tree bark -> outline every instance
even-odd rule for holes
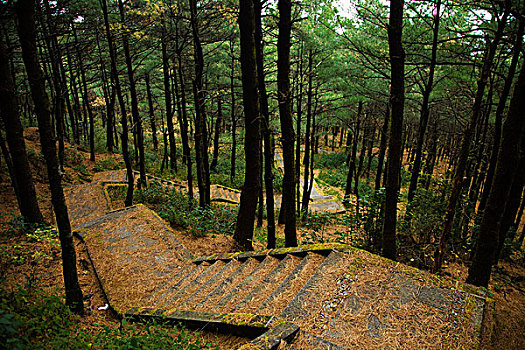
[[[110,29],[110,27],[106,0],[101,0],[102,7],[109,50],[111,63],[111,75],[116,92],[120,107],[122,132],[121,141],[122,153],[126,168],[128,188],[125,200],[125,206],[131,206],[133,202],[134,177],[129,156],[128,142],[128,128],[126,107],[119,79],[117,62],[116,49],[113,42],[113,38]]]
[[[283,192],[281,210],[284,210],[285,238],[286,247],[297,246],[295,202],[295,180],[294,151],[294,138],[293,121],[290,109],[290,57],[291,15],[291,0],[278,0],[279,19],[278,28],[279,28],[277,50],[278,55],[277,68],[277,78],[279,110],[281,126],[284,168],[283,185]]]
[[[256,49],[255,34],[255,17],[253,0],[240,0],[239,24],[240,32],[242,84],[246,134],[245,132],[245,181],[242,190],[234,238],[239,246],[246,250],[253,250],[252,244],[255,214],[261,183],[260,134],[259,101],[255,47]]]
[[[402,154],[402,137],[404,105],[404,53],[402,41],[403,6],[404,0],[392,0],[390,3],[390,16],[388,30],[389,52],[391,67],[391,76],[390,103],[391,107],[389,140],[385,194],[385,202],[382,235],[382,256],[393,260],[397,259],[396,236],[397,210],[398,194],[400,185],[399,182]]]
[[[9,149],[9,154],[5,154],[6,162],[11,159],[14,178],[12,179],[17,197],[20,213],[27,221],[36,223],[44,221],[38,203],[34,186],[23,134],[23,128],[20,117],[19,105],[15,85],[11,74],[8,55],[8,48],[4,42],[0,39],[0,79],[3,83],[0,86],[0,100],[1,116],[3,121],[6,134],[6,139]]]
[[[129,83],[129,91],[130,89],[132,119],[134,124],[133,131],[136,136],[139,159],[140,184],[143,189],[146,185],[145,156],[144,141],[142,123],[138,108],[138,101],[136,89],[136,83],[135,81],[131,55],[129,47],[128,33],[126,31],[122,37],[125,58]],[[122,25],[125,25],[126,20],[125,17],[125,11],[123,1],[119,0],[118,2]]]
[[[166,113],[166,117],[168,132],[169,148],[170,168],[172,171],[176,171],[176,150],[174,130],[173,121],[173,116],[171,95],[170,88],[170,78],[169,59],[167,51],[167,33],[164,20],[162,22],[163,31],[162,34],[161,46],[162,56],[163,77],[164,87],[164,93]]]
[[[222,101],[220,97],[220,95],[217,100],[217,112],[218,112],[215,124],[215,129],[213,142],[213,153],[212,162],[210,166],[210,171],[215,171],[218,162],[219,148],[219,142],[222,125],[222,119],[223,121],[222,112]]]
[[[203,88],[203,70],[204,66],[203,53],[198,30],[196,0],[190,0],[191,24],[193,37],[195,64],[195,79],[193,83],[193,87],[195,104],[195,139],[196,161],[199,192],[199,205],[204,208],[210,206],[210,181],[208,155],[208,141],[206,119],[204,91]]]
[[[514,52],[500,97],[496,111],[494,126],[495,124],[494,136],[488,168],[485,181],[485,185],[478,209],[477,217],[481,218],[483,212],[489,195],[496,165],[497,158],[501,136],[502,119],[516,70],[523,44],[524,25],[524,21],[521,21],[516,36],[516,40],[514,46]]]
[[[52,136],[51,117],[49,99],[46,92],[43,74],[37,57],[36,38],[36,32],[34,16],[34,0],[19,0],[16,4],[16,11],[18,19],[18,30],[22,51],[22,55],[29,82],[38,122],[41,147],[46,163],[49,183],[62,251],[63,273],[66,295],[66,303],[74,313],[83,313],[83,297],[78,280],[76,264],[76,254],[74,246],[65,198],[63,193],[58,161],[56,154],[56,143]]]
[[[410,204],[414,197],[417,187],[422,164],[423,146],[430,112],[429,107],[429,102],[434,83],[434,75],[437,58],[437,48],[439,36],[440,9],[441,5],[441,0],[437,0],[434,17],[433,35],[430,64],[429,68],[428,79],[423,92],[423,100],[420,115],[420,120],[417,139],[415,155],[407,198],[407,210],[406,217],[410,219]]]
[[[498,24],[498,27],[494,37],[486,53],[481,70],[479,79],[477,83],[477,90],[470,119],[461,142],[460,151],[453,181],[451,193],[449,198],[445,216],[443,230],[439,245],[434,254],[434,261],[433,272],[440,271],[442,265],[454,219],[457,202],[460,196],[463,187],[464,175],[467,165],[471,141],[479,119],[482,113],[482,103],[485,89],[490,72],[497,47],[503,33],[509,12],[510,2],[506,1],[506,7],[503,15]]]
[[[525,119],[522,114],[525,109],[525,68],[522,67],[520,74],[517,80],[509,107],[508,115],[503,126],[501,142],[497,160],[495,174],[479,231],[478,242],[472,265],[469,269],[467,283],[487,287],[490,277],[492,265],[498,244],[498,237],[497,232],[501,225],[502,211],[510,195],[511,183],[508,179],[513,179],[516,173],[520,153],[525,151],[523,147],[525,135]]]
[[[149,111],[150,123],[151,127],[152,137],[153,146],[155,151],[158,151],[158,147],[157,130],[155,117],[154,112],[154,108],[153,101],[150,84],[150,77],[148,72],[145,76],[145,81],[146,85],[147,95]]]

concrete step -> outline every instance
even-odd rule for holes
[[[175,293],[173,293],[167,297],[162,305],[159,305],[160,308],[167,309],[171,309],[177,307],[178,304],[196,291],[200,286],[206,282],[221,269],[226,263],[222,261],[217,261],[204,270],[189,283],[182,287]]]
[[[338,264],[345,253],[336,251],[332,251],[325,259],[308,281],[295,296],[281,313],[279,317],[294,321],[304,321],[297,324],[305,322],[310,315],[317,311],[323,300],[322,300],[326,292],[326,286],[331,281],[336,281],[339,276],[345,269],[345,264]]]
[[[216,305],[212,308],[213,312],[228,312],[241,300],[261,281],[265,278],[272,269],[278,264],[280,260],[274,257],[266,256],[262,262],[243,280],[232,289],[219,300]]]
[[[260,263],[259,261],[253,258],[249,258],[243,262],[241,266],[236,270],[206,296],[195,306],[195,310],[204,312],[207,311],[219,301],[230,289],[238,284],[248,276]]]
[[[257,311],[258,314],[276,316],[280,314],[290,301],[290,296],[294,296],[301,289],[305,283],[314,273],[319,266],[324,261],[324,256],[316,253],[307,253],[307,254],[292,271],[268,297],[263,302],[260,306]]]
[[[286,255],[272,271],[242,300],[231,310],[232,312],[255,313],[262,303],[280,284],[294,269],[302,259],[299,257],[291,255]]]
[[[153,302],[157,299],[164,293],[172,286],[188,275],[193,269],[197,268],[198,265],[190,263],[182,267],[165,283],[159,287],[154,290],[150,295],[144,298],[144,301],[148,304]]]
[[[177,307],[180,310],[193,310],[197,303],[198,303],[213,290],[218,286],[225,277],[230,275],[234,271],[238,269],[242,264],[242,263],[236,260],[231,260],[223,266],[220,270],[207,281],[200,286],[196,291],[187,298],[180,303]]]
[[[193,281],[194,278],[207,269],[211,265],[208,263],[206,264],[198,264],[195,268],[188,272],[188,274],[183,277],[178,281],[169,287],[152,302],[152,306],[157,307],[155,308],[160,308],[160,305],[163,305],[166,300],[171,296],[175,294],[182,288]]]
[[[346,348],[331,342],[307,332],[300,330],[295,338],[291,342],[286,349],[301,350],[346,350]]]

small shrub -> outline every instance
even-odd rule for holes
[[[96,162],[94,168],[93,166],[93,171],[98,172],[100,172],[108,170],[117,170],[121,168],[122,166],[118,160],[116,158],[112,157],[108,157],[101,159],[99,158]]]

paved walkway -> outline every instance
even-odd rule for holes
[[[165,318],[184,323],[191,327],[216,329],[256,339],[242,349],[272,349],[281,343],[292,349],[367,349],[374,348],[409,349],[476,348],[479,344],[479,336],[485,303],[484,292],[473,287],[439,277],[342,244],[315,245],[255,252],[221,254],[195,258],[183,247],[175,232],[151,210],[141,205],[110,211],[106,194],[103,189],[105,181],[122,181],[114,172],[97,176],[98,182],[87,185],[71,186],[66,192],[74,233],[84,240],[98,277],[111,305],[119,314],[137,318]]]

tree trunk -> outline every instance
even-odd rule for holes
[[[157,130],[154,112],[154,108],[153,101],[150,84],[150,77],[148,72],[145,76],[145,81],[146,85],[147,95],[149,111],[150,123],[151,127],[152,137],[153,146],[155,151],[158,151],[158,147]]]
[[[302,40],[301,43],[298,63],[298,69],[297,86],[296,91],[298,91],[297,98],[296,134],[296,148],[295,157],[296,161],[295,165],[296,179],[296,193],[297,211],[299,214],[301,203],[300,183],[301,171],[300,173],[301,139],[301,132],[302,112],[303,78],[303,55],[304,43]]]
[[[167,32],[165,26],[164,19],[162,23],[163,30],[161,43],[162,59],[163,75],[164,89],[164,93],[166,113],[166,118],[168,131],[170,167],[171,171],[176,171],[176,150],[174,130],[173,121],[173,116],[171,95],[170,88],[170,78],[169,59],[167,51]]]
[[[404,52],[402,44],[403,0],[392,0],[390,3],[390,15],[388,31],[389,51],[391,66],[391,77],[390,100],[391,109],[390,120],[390,126],[385,193],[385,202],[382,235],[382,256],[393,260],[397,259],[396,236],[397,210],[398,193],[400,185],[399,181],[402,156],[402,145],[401,145],[403,125],[404,99]]]
[[[284,210],[285,238],[286,247],[297,246],[295,202],[295,180],[294,151],[294,138],[293,121],[290,109],[290,57],[291,15],[291,0],[278,0],[279,19],[278,28],[279,28],[277,49],[278,53],[277,68],[277,74],[278,96],[282,138],[284,167],[283,186],[283,192],[281,210]]]
[[[213,153],[212,162],[210,166],[210,170],[214,172],[216,168],[218,162],[219,150],[219,142],[222,125],[223,116],[222,115],[222,101],[220,97],[218,97],[217,105],[218,111],[216,112],[218,112],[215,124],[215,128],[213,149]]]
[[[181,114],[178,119],[180,126],[183,149],[183,161],[186,165],[187,169],[188,200],[188,202],[191,208],[194,199],[193,190],[193,180],[192,165],[191,150],[189,140],[188,121],[187,110],[186,93],[184,81],[182,59],[182,46],[179,46],[178,40],[176,38],[178,67],[178,73],[180,89],[180,103],[181,107],[180,110]]]
[[[434,75],[437,58],[437,48],[439,36],[439,28],[440,14],[441,0],[437,0],[434,17],[433,34],[430,65],[429,68],[428,79],[423,92],[423,101],[420,113],[420,121],[419,126],[414,160],[408,193],[406,218],[410,219],[410,204],[414,197],[417,187],[422,164],[423,146],[430,112],[429,107],[429,102],[434,83]]]
[[[313,52],[311,48],[308,53],[308,76],[307,107],[307,111],[304,142],[305,148],[303,161],[304,169],[304,175],[302,200],[301,209],[303,220],[307,217],[308,207],[310,198],[308,194],[308,189],[310,186],[310,181],[314,182],[310,177],[310,140],[310,136],[312,116],[313,80],[313,75],[312,71],[313,63]],[[297,162],[298,164],[301,158],[297,158]],[[298,176],[301,174],[298,171]],[[299,129],[297,133],[300,133]]]
[[[255,215],[257,203],[261,185],[260,178],[261,169],[260,148],[260,135],[259,102],[255,48],[255,17],[253,0],[240,0],[239,24],[240,32],[241,56],[242,85],[243,89],[243,101],[246,131],[245,136],[245,180],[241,195],[234,238],[238,245],[245,250],[253,250],[252,245]]]
[[[82,62],[82,56],[76,32],[74,28],[74,24],[72,24],[72,27],[75,39],[77,56],[81,79],[83,92],[83,104],[86,108],[88,117],[89,125],[89,135],[90,161],[95,161],[95,156],[94,133],[94,118],[89,99],[89,92],[87,86],[87,82],[83,63]]]
[[[44,220],[39,207],[34,186],[23,133],[23,128],[20,117],[19,105],[15,85],[11,74],[8,55],[8,48],[4,42],[0,39],[0,79],[3,83],[0,86],[0,104],[2,111],[0,115],[3,121],[6,134],[6,139],[9,149],[9,154],[5,154],[6,164],[11,159],[13,173],[12,180],[15,190],[21,215],[29,222],[43,222]]]
[[[350,202],[350,198],[352,190],[352,180],[353,180],[356,168],[356,162],[355,164],[358,143],[359,137],[361,116],[362,110],[362,102],[360,101],[358,105],[358,109],[355,128],[354,127],[354,132],[352,137],[353,141],[353,144],[351,152],[349,162],[350,160],[349,169],[346,181],[344,201],[345,206],[349,206]]]
[[[204,66],[203,53],[198,31],[196,0],[190,0],[191,24],[193,37],[195,64],[195,79],[193,83],[193,87],[195,104],[195,141],[196,157],[199,194],[199,205],[204,208],[210,206],[210,181],[208,155],[208,141],[206,119],[204,91],[203,88],[203,70]]]
[[[268,107],[268,98],[266,90],[264,71],[263,45],[261,15],[262,13],[262,4],[261,0],[254,0],[255,22],[255,34],[257,69],[258,90],[259,92],[260,112],[263,119],[262,126],[264,149],[264,181],[266,193],[267,229],[267,249],[274,249],[276,244],[275,229],[274,194],[273,180],[274,146],[272,131],[270,128],[270,119]]]
[[[494,174],[501,136],[502,119],[508,97],[509,96],[521,51],[523,43],[524,25],[524,21],[521,21],[516,36],[513,55],[500,97],[496,111],[494,126],[495,124],[494,136],[488,168],[485,181],[485,185],[481,199],[478,207],[478,211],[477,215],[480,220],[486,204],[491,187],[492,181]]]
[[[522,67],[520,74],[515,85],[512,99],[509,106],[508,115],[503,126],[501,142],[497,160],[495,174],[480,227],[476,252],[468,274],[467,283],[487,287],[490,277],[492,265],[498,244],[498,238],[497,234],[501,224],[502,210],[509,198],[511,186],[509,179],[513,179],[517,170],[520,152],[525,152],[524,146],[525,142],[525,120],[522,115],[525,108],[525,68]]]
[[[126,168],[126,171],[128,187],[125,202],[125,206],[131,206],[133,202],[134,177],[129,156],[128,143],[128,128],[126,107],[119,79],[117,62],[116,49],[114,45],[110,27],[106,0],[101,0],[107,38],[111,62],[111,75],[119,103],[121,118],[121,124],[122,130],[121,141],[122,153]]]
[[[63,193],[58,161],[56,154],[56,145],[52,135],[51,116],[48,97],[45,88],[43,73],[38,61],[36,43],[36,33],[34,17],[34,0],[19,0],[16,4],[16,9],[19,25],[18,30],[22,51],[22,55],[30,86],[38,122],[41,146],[46,163],[49,183],[62,251],[63,273],[66,295],[66,303],[74,313],[83,313],[83,296],[79,285],[76,264],[76,254],[74,246],[65,198]]]
[[[139,155],[139,160],[140,184],[143,189],[146,185],[145,157],[143,129],[138,107],[138,101],[136,89],[136,85],[133,68],[130,50],[129,48],[128,33],[124,33],[122,37],[123,44],[128,76],[131,101],[131,108],[133,124],[134,124],[133,131],[136,136]],[[123,2],[124,1],[120,0],[118,2],[122,25],[125,25],[125,12]]]
[[[236,149],[237,145],[236,140],[236,125],[235,102],[234,80],[235,68],[234,45],[233,37],[230,42],[231,66],[230,81],[231,103],[231,134],[232,142],[231,155],[230,178],[230,183],[233,184],[236,172]]]
[[[388,137],[388,121],[390,118],[390,103],[387,103],[386,106],[385,120],[381,129],[381,140],[379,146],[379,154],[377,158],[377,169],[375,181],[375,190],[378,191],[381,187],[381,177],[383,174],[383,167],[385,160],[386,148],[386,144]]]
[[[440,243],[435,252],[433,269],[435,272],[440,270],[442,265],[453,223],[456,209],[456,205],[462,191],[464,179],[464,175],[467,165],[471,141],[482,111],[482,104],[484,93],[488,78],[490,74],[492,64],[498,44],[503,34],[508,15],[509,1],[506,1],[506,7],[503,15],[498,24],[498,27],[494,37],[486,53],[481,70],[479,79],[477,83],[477,90],[472,111],[471,117],[462,139],[458,161],[456,168],[451,192],[446,211],[444,225]]]

